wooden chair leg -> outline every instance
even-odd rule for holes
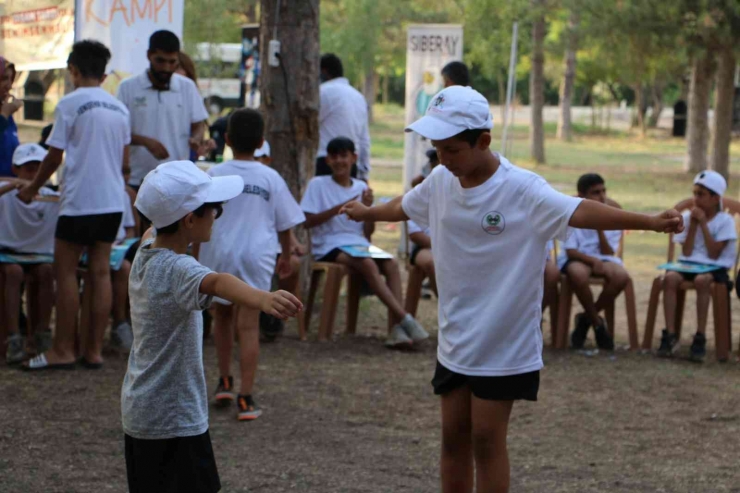
[[[654,330],[657,312],[660,300],[660,296],[663,286],[663,277],[658,277],[654,279],[650,295],[643,339],[642,346],[642,350],[651,350],[652,346]],[[631,281],[629,286],[632,286]]]
[[[316,294],[323,272],[323,271],[318,270],[316,271],[312,271],[311,275],[309,291],[305,306],[304,305],[303,322],[301,325],[299,322],[299,335],[301,340],[305,341],[307,338],[307,333],[310,327],[311,320]]]
[[[362,277],[359,273],[349,272],[348,276],[347,291],[347,308],[346,333],[354,335],[356,331],[359,310],[360,292],[362,281]]]
[[[614,341],[615,327],[615,300],[612,300],[605,308],[605,319],[607,326],[608,332]]]
[[[326,278],[324,290],[323,304],[321,312],[321,317],[319,331],[319,341],[326,341],[330,339],[332,335],[341,285],[341,281],[344,273],[342,269],[329,269],[326,274]]]
[[[418,309],[419,300],[420,300],[423,281],[425,277],[423,270],[416,266],[412,266],[409,271],[405,302],[405,310],[413,316],[415,317]]]
[[[567,349],[567,340],[573,293],[568,280],[566,276],[561,276],[561,287],[559,300],[558,317],[558,324],[557,329],[558,333],[556,349]]]
[[[729,354],[729,347],[727,334],[728,330],[728,312],[727,305],[728,301],[727,286],[723,283],[714,283],[712,290],[714,318],[715,338],[716,356],[718,361],[724,362],[728,360]]]
[[[679,289],[677,293],[677,300],[675,320],[675,333],[678,341],[680,341],[681,337],[683,317],[684,315],[685,302],[687,291]]]
[[[551,337],[551,347],[556,348],[557,339],[558,335],[559,311],[560,294],[558,292],[556,287],[554,298],[551,302],[549,308],[550,315]]]
[[[626,309],[629,340],[630,350],[637,350],[639,347],[639,338],[637,328],[636,304],[633,281],[630,278],[624,290],[624,297]]]

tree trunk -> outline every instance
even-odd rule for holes
[[[693,61],[689,95],[687,131],[687,154],[684,167],[686,171],[695,173],[707,169],[707,152],[709,135],[708,120],[708,114],[712,77],[715,67],[714,58],[711,53],[705,53],[697,56]]]
[[[661,114],[664,106],[663,103],[663,89],[662,85],[657,83],[652,86],[651,96],[652,98],[652,113],[648,121],[648,128],[657,128],[659,123]]]
[[[734,93],[734,84],[736,59],[731,47],[726,47],[719,54],[719,61],[717,73],[717,86],[713,127],[713,144],[711,168],[723,175],[726,179],[729,178],[729,148],[731,139]]]
[[[363,94],[366,100],[368,112],[368,117],[369,123],[373,123],[374,121],[373,107],[376,99],[377,91],[376,75],[374,71],[368,71],[363,78]]]
[[[531,114],[530,137],[530,151],[531,157],[536,163],[541,164],[545,163],[544,133],[543,111],[544,103],[544,49],[545,27],[545,0],[532,0],[532,4],[536,13],[532,29],[532,67],[530,77],[530,104]]]
[[[387,73],[383,76],[382,93],[382,102],[385,106],[389,103],[389,77]]]
[[[568,42],[565,55],[565,70],[560,87],[560,111],[557,130],[557,138],[568,142],[572,140],[572,131],[571,108],[573,96],[577,60],[576,55],[578,44],[578,33],[579,15],[575,11],[571,13],[569,23]]]
[[[645,94],[644,86],[640,83],[634,87],[635,95],[635,103],[637,112],[636,115],[636,123],[640,131],[642,137],[646,137],[646,124],[645,117],[647,106],[645,102],[646,99]]]
[[[266,121],[265,137],[272,146],[272,166],[285,180],[296,200],[300,200],[309,179],[314,175],[315,159],[319,138],[318,114],[319,104],[319,0],[296,0],[281,3],[270,0],[261,0],[261,31],[260,35],[261,57],[264,61],[260,79],[261,109]],[[282,5],[279,13],[278,38],[282,45],[280,67],[271,67],[268,63],[268,43],[272,39],[278,4]],[[306,255],[301,270],[302,287],[305,294],[310,278],[310,264]],[[303,244],[310,245],[307,231],[300,227],[298,237]]]

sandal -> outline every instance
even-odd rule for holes
[[[21,366],[21,369],[25,371],[57,370],[73,370],[75,367],[75,363],[65,363],[49,364],[44,353],[43,353],[29,360]]]
[[[98,370],[102,368],[103,364],[104,363],[94,363],[90,362],[83,356],[78,360],[78,364],[79,364],[84,368],[90,370]]]

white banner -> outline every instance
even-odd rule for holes
[[[405,113],[407,126],[422,116],[433,96],[443,88],[441,70],[449,61],[462,60],[463,50],[463,28],[459,25],[412,25],[408,27],[407,40],[406,87],[405,98]],[[425,153],[432,148],[431,144],[414,132],[405,134],[403,182],[405,191],[409,189],[411,180],[419,174],[427,159]]]
[[[105,89],[114,94],[121,80],[140,73],[150,67],[146,54],[150,35],[157,30],[170,30],[182,40],[184,9],[184,0],[77,0],[77,13],[75,27],[75,40],[94,39],[103,43],[111,50],[112,58],[107,70],[109,75],[104,85]]]
[[[39,70],[65,68],[74,37],[74,0],[7,0],[0,3],[0,53],[16,65],[17,71]]]

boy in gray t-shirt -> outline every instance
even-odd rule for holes
[[[189,243],[209,241],[214,220],[220,216],[222,203],[239,195],[245,185],[239,176],[212,178],[187,160],[160,165],[146,177],[134,205],[151,222],[156,231],[156,239],[148,239],[143,242],[133,263],[129,283],[134,341],[122,390],[121,401],[129,492],[158,491],[184,491],[215,492],[221,488],[208,431],[207,397],[202,356],[202,310],[209,306],[214,296],[282,318],[295,315],[303,306],[292,294],[282,291],[271,293],[255,289],[228,274],[217,274],[185,254]]]

